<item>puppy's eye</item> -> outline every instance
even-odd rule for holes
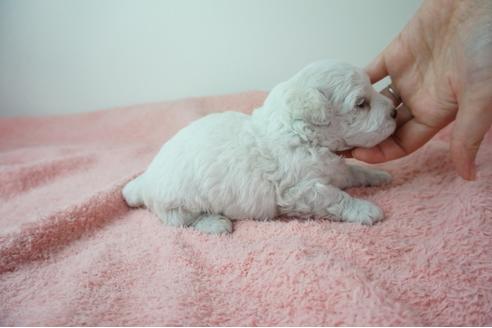
[[[357,99],[356,104],[356,108],[363,109],[361,108],[366,108],[369,104],[366,98],[360,97],[362,98]]]

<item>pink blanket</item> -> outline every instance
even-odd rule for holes
[[[230,110],[249,112],[263,101],[265,93],[253,92],[231,96],[201,98],[74,115],[43,118],[16,118],[0,120],[0,324],[7,325],[480,325],[492,324],[492,141],[489,133],[478,156],[478,181],[465,182],[456,176],[448,155],[447,132],[442,133],[414,155],[381,166],[394,174],[394,182],[387,187],[351,189],[350,193],[377,203],[385,210],[388,219],[372,227],[303,218],[266,222],[244,221],[235,223],[233,235],[216,237],[202,234],[191,229],[166,227],[146,209],[128,209],[119,193],[126,182],[144,169],[165,141],[191,121],[212,112]]]

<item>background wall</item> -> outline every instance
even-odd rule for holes
[[[170,0],[164,1],[142,0],[0,0],[0,115],[39,115],[88,111],[104,108],[192,96],[229,93],[257,89],[269,90],[277,83],[287,78],[309,62],[327,57],[340,59],[362,66],[366,65],[403,27],[419,6],[420,1],[366,0]]]

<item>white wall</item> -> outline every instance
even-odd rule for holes
[[[267,90],[291,75],[307,63],[322,58],[338,58],[363,67],[401,30],[421,2],[416,0],[397,1],[393,0],[366,1],[362,0],[329,1],[319,0],[171,0],[163,1],[141,0],[0,0],[0,115],[38,115],[87,111],[104,108],[192,96],[229,93],[257,89]]]

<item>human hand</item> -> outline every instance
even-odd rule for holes
[[[421,147],[439,131],[455,119],[450,149],[452,159],[459,175],[468,180],[475,180],[475,166],[474,161],[482,140],[492,123],[492,1],[483,0],[471,1],[457,1],[435,0],[424,2],[416,14],[400,33],[366,69],[373,84],[386,76],[390,76],[393,85],[399,92],[404,105],[399,109],[397,118],[398,128],[392,136],[377,146],[369,149],[357,148],[352,151],[352,156],[357,159],[371,163],[383,162],[407,155]]]

